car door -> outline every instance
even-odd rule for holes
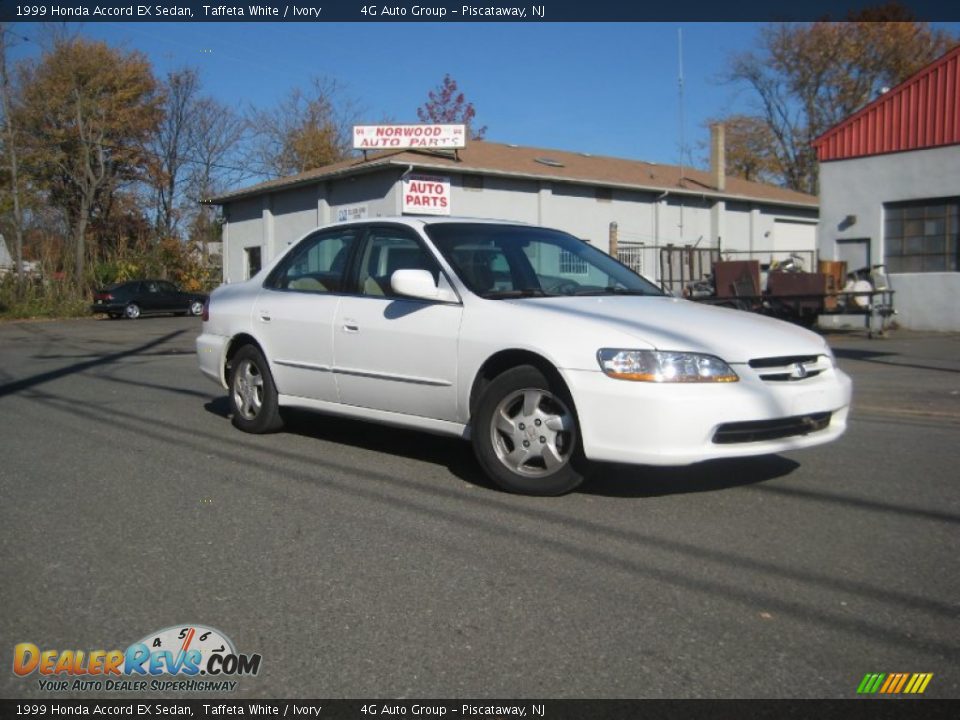
[[[437,262],[417,235],[406,226],[372,226],[367,232],[357,257],[356,282],[357,294],[342,297],[336,316],[334,331],[335,375],[341,403],[349,405],[452,421],[457,419],[456,391],[458,360],[457,353],[462,307],[459,303],[434,302],[396,296],[390,285],[390,277],[397,269],[427,269],[442,285],[447,282]]]
[[[141,282],[138,297],[138,303],[143,313],[153,313],[165,310],[164,301],[164,297],[161,291],[159,282],[154,280],[149,280]]]
[[[357,237],[357,229],[341,228],[316,233],[304,239],[269,274],[254,304],[252,323],[266,355],[279,393],[299,397],[328,401],[337,401],[336,383],[332,375],[334,321],[344,285],[346,268]]]
[[[158,281],[157,284],[160,290],[162,309],[166,311],[177,312],[181,312],[187,310],[189,305],[184,294],[180,292],[176,286],[167,281]]]

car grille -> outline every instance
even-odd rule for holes
[[[771,420],[727,423],[719,426],[714,435],[713,440],[714,444],[730,444],[756,442],[805,435],[824,430],[829,426],[832,415],[831,411],[806,415],[783,418]]]
[[[791,382],[807,380],[817,376],[827,369],[824,356],[809,355],[807,356],[788,356],[753,359],[748,362],[749,366],[758,371],[759,378],[766,382]]]

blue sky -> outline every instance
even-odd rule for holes
[[[296,85],[307,87],[312,75],[337,78],[367,111],[364,119],[373,123],[387,116],[399,122],[416,122],[416,108],[426,100],[427,93],[449,72],[477,108],[479,124],[488,125],[488,140],[672,163],[679,162],[678,29],[682,29],[685,139],[695,161],[703,160],[706,118],[750,109],[750,93],[720,80],[730,54],[752,49],[761,25],[749,23],[462,23],[147,23],[69,24],[74,32],[147,54],[158,75],[186,65],[200,68],[205,91],[236,107],[270,106]],[[15,57],[38,52],[37,43],[23,43],[11,53]],[[20,25],[12,29],[32,38],[40,36],[40,26]],[[960,35],[960,23],[937,24]]]

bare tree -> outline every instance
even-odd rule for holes
[[[198,72],[190,67],[170,72],[162,85],[163,100],[163,118],[150,145],[150,176],[156,204],[156,230],[160,238],[175,236],[178,219],[178,208],[186,166],[190,161],[191,147],[190,130],[195,121],[197,100],[200,84]]]
[[[233,109],[210,97],[199,99],[195,106],[189,131],[189,146],[191,151],[192,165],[188,174],[186,193],[193,209],[190,235],[193,240],[200,242],[205,260],[208,255],[208,243],[217,241],[218,227],[215,207],[202,202],[222,190],[250,177],[250,173],[243,169],[239,157],[241,145],[245,130],[245,122]]]
[[[261,174],[275,177],[299,173],[339,161],[349,156],[352,150],[352,125],[358,121],[360,110],[358,105],[335,80],[317,77],[313,79],[308,89],[294,88],[274,109],[251,109],[246,122],[250,133],[250,162]]]

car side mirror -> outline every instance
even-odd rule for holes
[[[451,291],[439,288],[432,275],[429,271],[421,269],[402,269],[394,272],[390,280],[392,290],[402,296],[426,300],[449,302],[455,301],[456,297]]]

